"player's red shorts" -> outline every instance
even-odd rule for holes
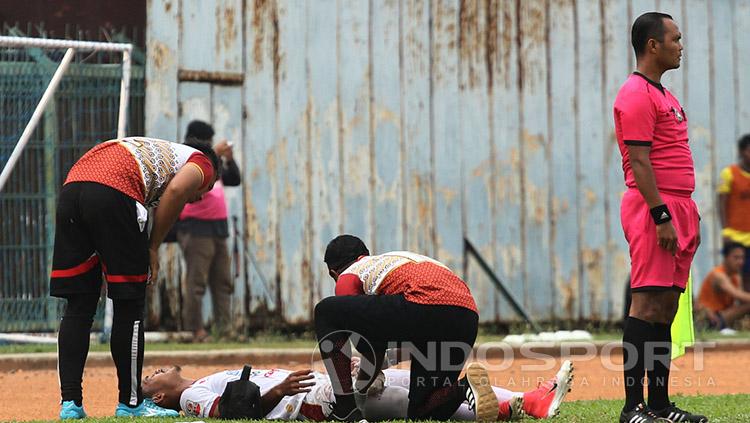
[[[657,244],[656,226],[651,216],[649,208],[643,197],[637,189],[628,189],[623,197],[621,205],[621,221],[626,239],[629,244],[631,261],[631,288],[634,292],[675,288],[684,293],[693,257],[698,247],[699,225],[699,215],[697,206],[691,198],[661,193],[661,197],[672,215],[672,222],[678,235],[678,247],[675,257]]]

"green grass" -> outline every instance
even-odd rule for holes
[[[179,351],[183,350],[192,351],[239,349],[248,348],[314,348],[316,343],[311,334],[300,336],[289,336],[278,334],[269,334],[255,337],[245,342],[219,342],[207,343],[149,342],[146,346],[147,351]],[[0,354],[56,352],[56,345],[12,344],[10,345],[0,345]],[[734,336],[723,336],[713,331],[700,331],[695,333],[697,341],[737,340],[745,340],[750,339],[750,331],[740,331]],[[598,341],[619,341],[622,336],[621,332],[609,331],[607,332],[593,333],[593,340]],[[506,336],[481,331],[477,338],[477,345],[488,342],[499,342]],[[109,352],[108,344],[91,343],[91,351]]]
[[[313,339],[299,338],[273,337],[261,337],[251,339],[246,342],[189,343],[167,342],[151,342],[146,344],[146,351],[180,351],[184,350],[191,351],[218,350],[254,348],[314,348],[316,344]],[[9,345],[0,345],[0,354],[56,352],[56,345],[52,344],[13,344]],[[92,343],[89,351],[109,352],[109,344]]]
[[[672,399],[680,408],[690,411],[699,412],[706,415],[712,423],[734,423],[750,421],[750,394],[742,394],[740,395],[703,396],[682,397],[673,395]],[[617,422],[622,405],[622,400],[601,400],[597,401],[584,401],[566,402],[561,409],[560,416],[553,421],[557,423],[597,422],[602,421]]]
[[[701,412],[708,416],[712,423],[734,423],[750,421],[750,393],[740,395],[732,395],[692,397],[672,397],[678,406],[689,411]],[[601,400],[597,401],[585,401],[567,402],[563,404],[560,415],[549,422],[560,423],[601,422],[613,422],[617,421],[622,404],[622,400]],[[127,423],[154,423],[199,420],[181,417],[169,419],[143,418],[139,419],[128,419]],[[124,419],[106,418],[88,418],[86,423],[122,423]],[[527,423],[534,420],[526,419]],[[265,423],[271,421],[261,421]]]

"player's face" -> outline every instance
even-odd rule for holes
[[[746,166],[750,166],[750,147],[746,148],[740,152],[740,158],[742,161]]]
[[[726,266],[728,271],[732,273],[738,272],[742,269],[745,259],[745,253],[744,249],[740,248],[734,248],[728,255],[725,260],[726,260]]]
[[[338,281],[337,280],[339,276],[338,272],[337,272],[329,267],[328,273],[329,271],[329,275],[334,281]]]
[[[144,377],[141,384],[143,392],[145,396],[151,396],[161,391],[168,389],[178,380],[179,382],[181,367],[176,365],[167,367],[163,367],[156,370],[150,375]]]
[[[664,69],[674,69],[679,68],[682,54],[683,47],[681,41],[682,34],[674,21],[670,19],[663,19],[664,29],[664,34],[663,41],[656,44],[658,57],[660,63]]]

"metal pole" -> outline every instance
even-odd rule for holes
[[[35,110],[32,116],[8,160],[0,175],[0,192],[9,178],[11,172],[34,131],[39,121],[43,114],[46,105],[53,96],[63,75],[68,67],[74,56],[75,52],[74,48],[68,48],[60,64],[52,77],[49,84]]]
[[[65,48],[72,48],[78,51],[89,51],[93,50],[106,51],[119,51],[132,50],[132,44],[126,43],[116,43],[102,42],[82,41],[55,39],[49,39],[26,37],[4,36],[0,36],[0,46],[9,47],[18,47],[23,48],[27,47],[54,48],[60,49]]]
[[[465,252],[471,255],[475,258],[482,269],[500,292],[510,304],[517,314],[523,318],[537,333],[541,332],[541,328],[534,322],[512,295],[506,288],[503,283],[492,270],[470,241],[466,238],[464,238],[464,242]]]
[[[123,50],[123,64],[121,85],[120,92],[120,99],[118,119],[118,123],[117,138],[122,138],[126,136],[127,118],[130,86],[131,68],[131,50]]]

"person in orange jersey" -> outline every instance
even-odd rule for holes
[[[745,261],[741,270],[741,277],[743,281],[744,289],[750,291],[750,134],[746,134],[739,139],[738,144],[739,162],[723,169],[720,175],[721,180],[718,190],[718,201],[719,215],[722,228],[722,235],[725,241],[732,241],[740,244],[745,247]]]
[[[740,273],[746,260],[745,248],[742,244],[731,242],[725,245],[722,251],[724,258],[723,263],[711,270],[704,280],[700,290],[698,300],[699,304],[707,313],[711,326],[721,330],[731,326],[734,321],[750,313],[750,293],[743,289],[740,279]]]

